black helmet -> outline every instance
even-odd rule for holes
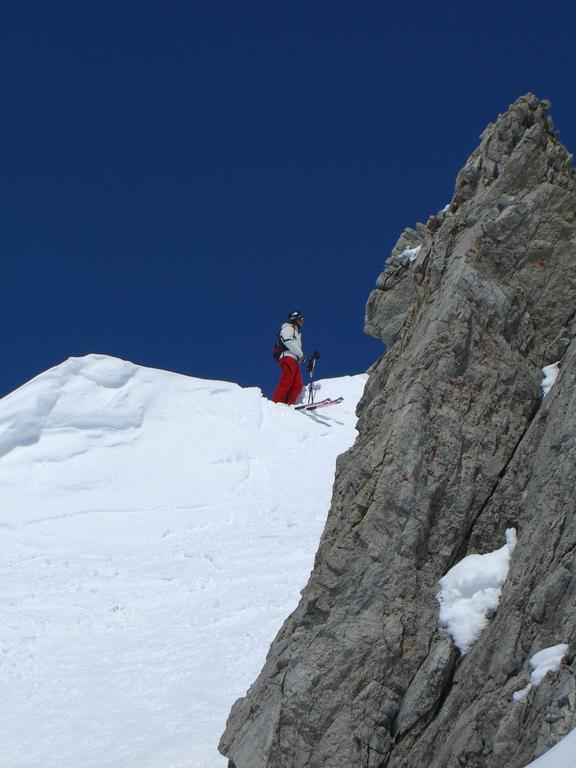
[[[288,322],[294,323],[298,321],[299,320],[304,318],[304,315],[299,311],[293,311],[288,314]]]

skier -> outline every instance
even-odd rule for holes
[[[303,386],[302,375],[298,365],[307,361],[302,350],[301,331],[304,321],[304,315],[298,311],[289,312],[287,320],[281,327],[279,334],[279,341],[283,347],[278,360],[281,367],[281,376],[272,398],[273,402],[293,405],[297,401]]]

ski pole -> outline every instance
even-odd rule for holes
[[[307,369],[309,374],[308,397],[308,404],[310,405],[314,402],[314,398],[313,379],[316,361],[320,356],[319,352],[314,351],[310,358],[308,362]]]

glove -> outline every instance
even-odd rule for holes
[[[314,351],[311,356],[311,359],[315,359],[316,360],[320,358],[320,354],[318,351]]]

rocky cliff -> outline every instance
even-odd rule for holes
[[[547,114],[549,105],[528,93],[485,129],[479,146],[458,175],[452,203],[425,224],[403,232],[367,303],[366,330],[386,342],[387,352],[373,367],[360,409],[359,436],[353,448],[338,460],[333,500],[312,573],[299,605],[274,640],[261,674],[245,696],[234,705],[220,747],[236,768],[495,768],[524,766],[576,726],[576,498],[576,177],[571,156],[560,143]],[[516,529],[518,539],[498,608],[465,655],[438,622],[438,579],[468,554],[500,549],[510,528]],[[517,702],[511,696],[527,684],[532,654],[558,643],[569,644],[562,666]],[[559,361],[559,377],[545,398],[541,392],[542,366]]]

